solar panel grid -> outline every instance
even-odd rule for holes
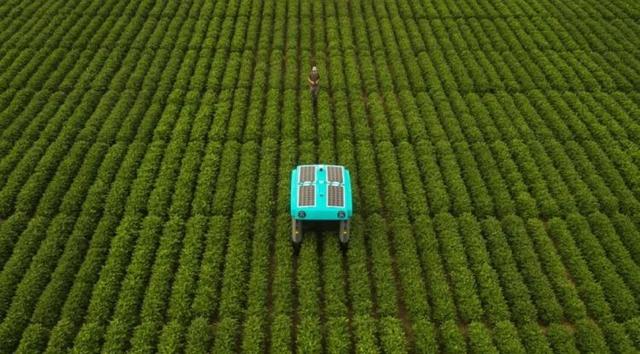
[[[343,176],[342,169],[341,167],[333,166],[328,166],[327,169],[327,173],[328,179],[329,181],[333,181],[341,183],[343,183]]]
[[[304,166],[300,167],[300,181],[303,182],[311,182],[315,181],[315,167],[313,166]]]
[[[311,206],[315,205],[315,186],[313,185],[305,185],[299,187],[298,204],[300,206]]]
[[[329,186],[328,189],[328,205],[331,206],[338,206],[340,207],[344,206],[344,188],[341,186]]]

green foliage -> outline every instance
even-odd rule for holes
[[[354,215],[352,223],[352,235],[346,255],[348,262],[348,275],[349,283],[348,294],[351,301],[354,317],[362,316],[362,325],[364,333],[362,335],[366,339],[370,327],[369,323],[371,319],[369,315],[373,307],[373,301],[368,271],[368,262],[367,251],[364,238],[364,225],[360,216]],[[371,334],[374,339],[376,334]],[[356,336],[358,334],[356,325]],[[338,265],[333,263],[334,267]]]
[[[86,322],[81,328],[77,335],[75,340],[73,346],[72,352],[81,353],[96,353],[100,351],[100,338],[102,338],[106,329],[102,326],[95,322]]]
[[[212,350],[216,352],[225,352],[225,353],[237,351],[237,340],[236,334],[238,330],[238,321],[232,318],[226,317],[228,318],[224,318],[217,323],[215,330],[215,338],[213,348]]]
[[[327,341],[326,345],[329,352],[334,353],[348,353],[351,347],[351,340],[349,337],[349,333],[348,318],[344,317],[331,317],[326,323]]]
[[[600,326],[608,343],[610,349],[614,352],[632,352],[635,350],[634,345],[632,341],[625,331],[625,327],[623,324],[612,322],[603,322]]]
[[[479,295],[484,307],[486,315],[490,322],[495,324],[500,321],[508,320],[510,315],[509,310],[500,286],[498,274],[491,264],[485,241],[481,233],[481,224],[470,214],[463,214],[458,220],[459,230],[464,242],[467,255],[470,264],[469,266],[473,272],[477,280],[477,284]]]
[[[544,271],[548,276],[548,280],[558,297],[559,302],[562,304],[563,311],[568,318],[573,321],[586,317],[586,309],[584,304],[578,295],[576,287],[565,275],[567,271],[561,261],[560,257],[556,252],[552,241],[546,233],[545,226],[541,221],[534,219],[530,219],[527,223],[527,228],[531,239],[534,245]]]
[[[189,327],[186,340],[185,351],[187,353],[199,353],[208,351],[212,344],[213,336],[213,332],[211,327],[208,323],[206,318],[200,317],[196,317],[191,323]]]
[[[322,330],[319,318],[309,317],[302,317],[300,321],[299,330],[300,331],[297,340],[296,347],[299,353],[317,353],[322,352]],[[327,345],[328,349],[335,350],[337,344],[343,345],[347,343],[343,343],[330,341]],[[329,336],[333,335],[330,331]]]
[[[438,167],[438,163],[435,157],[432,144],[427,140],[423,140],[415,143],[415,154],[420,170],[425,181],[425,187],[427,194],[430,207],[433,213],[446,212],[450,211],[451,205],[450,198],[446,188],[442,173]]]
[[[411,225],[408,219],[404,218],[398,218],[391,226],[399,274],[403,293],[406,298],[411,300],[406,302],[406,306],[411,316],[415,319],[419,319],[429,315],[430,309],[427,301],[427,293],[419,261]]]
[[[494,332],[494,339],[497,347],[501,352],[518,353],[526,353],[525,349],[520,341],[520,337],[516,328],[512,322],[508,321],[501,321],[496,324]]]
[[[242,340],[241,346],[243,352],[263,352],[265,349],[264,336],[261,334],[264,333],[264,325],[263,321],[261,317],[256,315],[246,317],[244,324],[244,334]]]
[[[394,277],[391,256],[389,250],[389,244],[387,238],[388,230],[383,218],[377,214],[373,214],[367,221],[367,228],[365,238],[371,245],[373,282],[375,291],[378,314],[381,316],[392,316],[396,313],[397,305],[397,290],[394,285]]]
[[[271,331],[271,352],[285,353],[292,352],[292,334],[291,332],[292,328],[291,319],[285,315],[277,315],[274,319],[272,324]]]
[[[439,335],[442,346],[444,352],[449,353],[463,353],[467,352],[466,344],[465,339],[460,329],[456,323],[450,320],[448,320],[441,325],[439,329]]]
[[[49,335],[48,329],[39,324],[31,324],[23,331],[22,338],[18,347],[16,350],[16,353],[28,353],[39,352],[43,351],[47,343],[47,339]]]
[[[576,322],[576,343],[579,350],[583,352],[597,352],[602,353],[609,352],[601,330],[596,324],[587,320],[580,320]]]
[[[578,352],[574,338],[574,333],[568,328],[560,324],[552,324],[548,327],[547,336],[552,348],[555,352],[562,353],[578,353]]]
[[[640,348],[640,319],[636,317],[625,322],[625,326],[627,331],[627,333],[632,340],[635,345],[636,348]]]
[[[439,251],[439,242],[434,229],[432,220],[424,215],[415,219],[415,226],[416,244],[420,252],[421,263],[424,270],[426,280],[426,284],[431,291],[440,296],[432,296],[432,315],[435,321],[453,320],[456,316],[456,312],[452,290],[448,282],[442,258]]]
[[[624,282],[621,276],[615,272],[615,267],[611,260],[607,258],[603,249],[592,232],[587,221],[582,215],[569,215],[568,221],[568,225],[579,246],[591,268],[594,274],[604,286],[607,290],[605,293],[613,311],[617,318],[624,319],[628,319],[635,316],[638,312],[638,305],[635,301],[631,292]]]
[[[184,329],[181,324],[176,321],[172,321],[167,324],[163,329],[160,338],[158,346],[158,351],[162,353],[174,353],[183,349],[183,337]]]
[[[601,213],[589,214],[589,220],[594,236],[596,236],[614,265],[618,274],[624,279],[629,288],[634,294],[637,298],[640,293],[640,268],[632,259],[629,252],[621,241],[612,224],[607,216]]]
[[[448,143],[441,141],[435,145],[437,155],[442,169],[443,177],[447,185],[448,191],[452,197],[451,202],[452,211],[456,216],[466,212],[472,212],[471,198],[462,178],[461,179],[462,173],[451,148]]]
[[[379,335],[381,346],[386,353],[407,353],[407,348],[405,340],[405,334],[398,319],[391,317],[383,317],[378,321]]]
[[[541,320],[546,323],[558,322],[562,317],[562,309],[551,288],[549,280],[543,272],[530,239],[527,234],[524,223],[521,219],[515,216],[509,216],[504,219],[502,224],[505,236],[511,245],[514,257],[518,264],[524,279],[528,286],[532,298],[538,309],[538,314]]]
[[[377,332],[375,319],[368,316],[355,316],[352,320],[352,324],[355,337],[355,353],[376,353],[380,352],[377,342]]]
[[[4,221],[0,226],[0,242],[2,242],[2,247],[0,247],[0,264],[4,265],[9,258],[14,247],[14,244],[20,235],[21,230],[25,229],[30,218],[25,214],[21,213],[15,213],[8,219]]]
[[[637,7],[625,1],[545,4],[541,2],[345,1],[320,2],[211,0],[27,2],[11,0],[0,6],[0,352],[303,352],[375,353],[380,352],[633,352],[640,349],[638,316],[640,309],[640,124],[640,61],[637,57]],[[315,230],[306,225],[303,245],[291,244],[290,171],[299,163],[343,164],[351,170],[355,207],[350,244],[341,246],[333,230]],[[320,90],[315,105],[309,96],[306,75],[313,64],[320,69]]]
[[[488,219],[482,222],[483,233],[487,241],[487,246],[490,252],[492,260],[500,277],[502,287],[504,291],[505,297],[510,307],[514,321],[519,325],[533,320],[537,318],[537,312],[527,288],[524,283],[522,274],[518,271],[514,256],[506,240],[506,236],[502,230],[499,222],[495,219]]]
[[[112,320],[107,329],[107,335],[105,339],[105,347],[109,350],[124,350],[123,346],[137,321],[137,309],[143,300],[144,294],[150,275],[152,260],[158,245],[158,235],[162,233],[162,221],[159,217],[149,216],[143,222],[142,229],[138,238],[134,253],[126,275],[121,286],[119,297]]]
[[[519,329],[521,339],[524,346],[528,352],[545,353],[553,353],[550,347],[546,337],[537,323],[530,322],[522,324],[518,329]]]
[[[414,322],[412,329],[416,336],[415,343],[415,349],[417,352],[424,353],[434,352],[438,350],[437,335],[436,328],[433,323],[427,320],[423,319],[419,319]]]
[[[494,345],[491,338],[491,334],[487,328],[483,324],[479,322],[471,322],[468,327],[469,339],[469,346],[471,351],[475,353],[498,353],[498,351]]]
[[[600,285],[595,282],[594,276],[589,269],[577,246],[570,233],[564,220],[558,219],[551,219],[548,225],[549,234],[558,246],[557,247],[560,256],[562,256],[568,269],[576,283],[576,288],[587,307],[588,312],[602,319],[608,319],[613,318],[609,304],[605,301],[605,296]]]
[[[478,320],[482,317],[483,313],[479,299],[476,290],[475,280],[468,266],[468,262],[458,229],[456,219],[449,214],[438,214],[434,220],[435,229],[441,242],[441,250],[448,273],[450,275],[458,309],[460,315],[465,322],[469,321]]]

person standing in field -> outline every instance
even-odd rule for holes
[[[318,71],[316,66],[313,66],[311,72],[308,77],[308,81],[310,86],[310,90],[314,103],[316,102],[318,92],[319,88],[319,76]]]

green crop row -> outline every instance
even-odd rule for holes
[[[133,213],[130,215],[135,215],[135,210],[138,208],[133,208],[133,205],[131,204],[126,208],[127,210],[126,214],[131,213]],[[143,186],[139,184],[138,185],[137,187],[134,185],[132,192],[136,190],[141,191],[145,191],[143,190],[147,189],[139,188]],[[148,160],[146,160],[150,162],[154,160],[152,159]],[[152,169],[148,172],[154,173]],[[90,308],[89,310],[90,314],[92,312]],[[148,155],[150,157],[154,155]],[[173,71],[174,73],[176,72],[174,71]],[[157,160],[156,160],[156,161],[160,162]]]
[[[10,0],[0,5],[0,323],[0,352],[235,352],[552,352],[632,352],[640,348],[637,326],[640,286],[638,141],[640,62],[636,57],[639,6],[627,1],[563,3],[540,0],[527,2],[367,0],[316,2],[212,1],[79,2]],[[340,163],[351,170],[355,208],[350,244],[341,246],[334,232],[306,232],[302,246],[291,245],[290,171],[301,163]],[[305,76],[312,64],[320,69],[321,83],[316,105],[310,100]]]

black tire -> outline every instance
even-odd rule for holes
[[[348,243],[350,235],[350,223],[347,219],[347,221],[341,221],[340,224],[340,231],[339,236],[341,243],[345,244]]]
[[[293,243],[297,244],[301,243],[302,239],[302,222],[292,218],[292,235],[291,235]]]

